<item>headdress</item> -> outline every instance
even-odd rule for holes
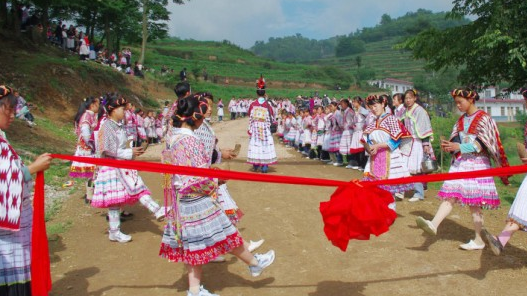
[[[460,96],[458,97],[462,97],[466,99],[470,99],[479,100],[479,96],[478,93],[469,89],[455,89],[451,91],[451,96],[454,98]]]
[[[4,98],[2,97],[6,96],[12,92],[11,88],[8,87],[4,85],[0,85],[0,98]]]
[[[114,100],[110,100],[107,105],[106,107],[107,107],[108,112],[110,112],[115,109],[119,107],[124,106],[128,103],[126,99],[121,97],[121,98],[116,99]]]
[[[188,108],[194,108],[195,111],[190,115],[184,116],[183,114],[179,115],[180,114],[175,114],[174,116],[177,120],[182,122],[186,121],[190,119],[194,120],[199,120],[203,118],[208,109],[208,102],[203,94],[195,94],[179,100],[178,103],[178,110],[184,110]],[[192,106],[192,104],[188,101],[192,99],[197,100],[197,108]],[[186,111],[182,113],[187,113]]]
[[[524,87],[520,89],[520,93],[524,96],[523,97],[527,99],[527,87]]]

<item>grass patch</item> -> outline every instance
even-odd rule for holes
[[[48,223],[46,226],[47,235],[50,236],[51,236],[64,233],[69,229],[70,229],[73,224],[71,221],[68,221],[64,223],[60,222],[61,223]]]

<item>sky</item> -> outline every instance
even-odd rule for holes
[[[379,23],[382,15],[386,13],[393,18],[398,17],[421,8],[435,12],[449,11],[453,8],[452,0],[282,0],[191,0],[182,5],[176,5],[170,1],[171,20],[169,24],[169,35],[185,39],[222,41],[228,40],[244,48],[249,48],[254,45],[255,41],[266,41],[271,37],[281,37],[294,35],[299,33],[308,38],[317,40],[330,38],[336,35],[346,35],[364,27],[372,27]]]

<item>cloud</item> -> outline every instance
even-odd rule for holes
[[[403,15],[407,12],[422,8],[434,11],[449,11],[452,7],[452,0],[421,1],[417,0],[394,1],[376,0],[359,1],[339,0],[269,0],[265,1],[247,0],[232,0],[218,1],[192,0],[183,5],[170,4],[169,9],[172,13],[169,25],[171,35],[185,39],[206,40],[227,40],[246,48],[251,47],[255,41],[262,40],[266,41],[270,37],[281,37],[300,33],[307,38],[323,39],[338,35],[344,35],[361,28],[374,26],[379,22],[382,15],[386,13],[395,18]]]

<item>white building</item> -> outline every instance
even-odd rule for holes
[[[413,83],[407,81],[390,78],[384,78],[386,79],[368,81],[368,84],[379,87],[379,88],[391,90],[392,94],[392,95],[396,93],[404,93],[406,90],[413,89]]]
[[[518,92],[509,92],[511,93],[498,92],[497,87],[487,87],[479,92],[480,100],[476,104],[478,108],[487,112],[496,122],[507,122],[516,121],[516,114],[520,111],[525,112],[524,100],[522,95]]]

